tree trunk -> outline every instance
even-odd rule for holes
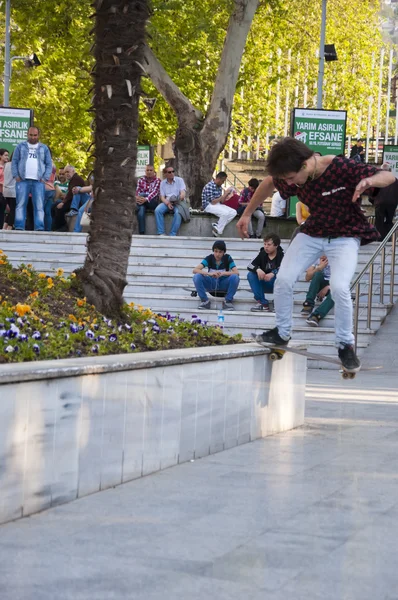
[[[95,38],[94,53],[96,64],[93,71],[94,91],[92,106],[95,116],[94,142],[95,146],[94,187],[94,199],[86,260],[80,276],[87,301],[106,315],[117,314],[123,303],[123,291],[125,287],[135,213],[135,177],[138,125],[138,108],[144,49],[146,23],[150,13],[149,0],[96,0],[93,4],[95,11]]]
[[[175,139],[176,171],[185,181],[192,208],[201,208],[201,192],[204,186],[211,178],[218,159],[225,145],[230,128],[232,107],[241,61],[250,27],[260,0],[235,0],[233,13],[230,18],[212,98],[208,113],[204,119],[199,110],[195,108],[174,83],[148,47],[145,48],[145,67],[155,86],[175,112],[178,120],[178,128]]]

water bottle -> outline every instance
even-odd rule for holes
[[[223,328],[224,324],[224,319],[225,321],[224,315],[222,310],[221,308],[219,312],[217,317],[218,325],[221,327],[219,328]]]

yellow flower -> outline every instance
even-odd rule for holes
[[[71,273],[70,276],[70,278],[75,278],[76,276],[76,274],[75,273]]]
[[[85,305],[86,301],[86,297],[82,298],[84,299],[77,299],[77,305],[80,307]]]
[[[3,255],[4,253],[4,251],[0,249],[0,255]]]
[[[60,280],[62,283],[67,283],[67,280],[65,278],[61,277]]]
[[[2,259],[0,259],[0,265],[5,265],[6,263],[6,261]]]
[[[29,295],[29,297],[36,298],[39,294],[39,292],[37,291],[35,291]]]
[[[33,265],[32,264],[28,264],[27,267],[27,268],[32,269],[33,267]]]
[[[62,268],[58,268],[57,272],[56,273],[57,276],[60,277],[64,274],[64,270]]]
[[[69,320],[75,322],[77,321],[76,317],[72,314],[69,314],[68,316]]]
[[[25,304],[26,305],[18,303],[15,307],[15,310],[18,315],[18,316],[22,317],[27,313],[31,312],[31,308],[29,305]]]
[[[41,273],[37,276],[42,279],[47,278],[46,274],[42,273]]]
[[[23,269],[21,272],[24,274],[28,275],[30,278],[31,274],[27,269]]]

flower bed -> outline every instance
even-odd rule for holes
[[[132,303],[124,306],[118,319],[110,319],[97,311],[94,306],[87,303],[75,273],[66,278],[62,269],[58,269],[52,278],[37,272],[28,264],[15,269],[9,262],[4,252],[0,250],[0,362],[14,362],[125,353],[240,343],[241,335],[227,336],[219,327],[211,326],[194,314],[189,321],[167,313],[157,314],[142,306]]]

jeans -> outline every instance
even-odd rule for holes
[[[32,199],[34,215],[34,229],[38,231],[44,231],[44,204],[45,188],[44,183],[36,180],[27,179],[16,183],[16,204],[15,229],[20,230],[25,230],[26,215],[28,199],[30,194],[32,195]]]
[[[155,210],[155,217],[158,235],[165,235],[164,222],[164,214],[168,212],[174,215],[170,232],[169,236],[176,236],[179,229],[181,225],[182,219],[181,215],[179,213],[177,206],[174,206],[174,209],[170,211],[167,205],[161,202]]]
[[[323,272],[316,272],[311,280],[308,292],[306,297],[306,301],[310,306],[314,307],[316,297],[321,290],[325,287],[329,285],[329,281],[324,278]],[[323,302],[310,314],[317,314],[320,318],[324,318],[333,307],[334,303],[330,290],[328,295],[324,297]]]
[[[86,193],[79,194],[81,193],[77,194],[74,194],[71,202],[70,209],[71,210],[73,210],[78,211],[81,206],[85,204],[88,200],[89,199],[89,195],[90,194]]]
[[[141,235],[145,234],[145,216],[147,210],[155,211],[159,201],[159,197],[156,197],[151,200],[140,205],[136,204],[136,209],[138,222],[139,232]],[[145,194],[141,194],[141,196],[145,196]]]
[[[304,271],[322,255],[327,256],[331,269],[330,285],[335,305],[335,334],[336,344],[354,344],[354,337],[352,332],[353,322],[353,313],[350,284],[356,269],[360,240],[356,238],[320,238],[312,237],[302,233],[298,233],[287,250],[279,270],[274,290],[274,297],[276,320],[279,335],[287,340],[291,334],[293,305],[293,288],[300,275]]]
[[[264,305],[268,305],[268,301],[265,297],[264,293],[273,293],[274,288],[275,278],[270,281],[264,281],[259,279],[257,273],[249,271],[247,274],[247,278],[255,299],[258,302]]]
[[[44,211],[44,223],[45,231],[51,231],[52,227],[52,215],[51,211],[55,194],[55,190],[45,190]]]
[[[257,221],[256,234],[255,234],[257,238],[261,237],[264,226],[265,220],[265,215],[263,211],[259,209],[257,209],[252,213],[252,218],[254,217]],[[253,237],[253,227],[252,220],[251,218],[248,225],[248,234]]]
[[[236,274],[232,274],[228,276],[223,276],[219,278],[212,277],[198,273],[194,275],[193,280],[195,287],[202,302],[208,301],[208,297],[205,291],[213,291],[217,290],[226,292],[225,301],[232,302],[239,285],[239,276]]]
[[[73,232],[82,232],[82,227],[81,222],[82,216],[88,203],[90,200],[89,198],[80,208],[78,211],[78,215],[77,215],[75,224]]]

